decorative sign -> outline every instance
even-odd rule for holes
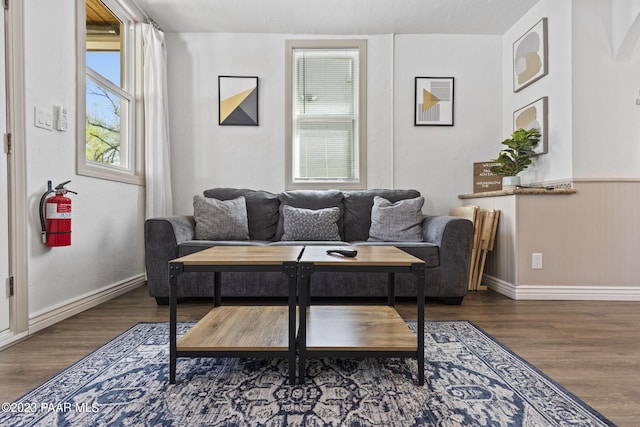
[[[492,191],[498,191],[502,190],[502,177],[490,171],[491,167],[499,165],[499,163],[489,161],[481,162],[474,163],[473,174],[473,193],[478,193]]]

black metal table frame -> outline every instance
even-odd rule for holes
[[[396,357],[413,358],[417,359],[418,377],[418,382],[420,386],[424,385],[424,309],[425,263],[414,263],[409,266],[369,266],[347,265],[323,265],[310,262],[300,262],[298,266],[298,274],[300,282],[300,302],[298,331],[299,369],[298,377],[300,384],[303,384],[306,376],[306,360],[309,356],[324,357]],[[310,350],[306,348],[306,326],[307,308],[310,304],[310,283],[312,274],[318,272],[355,272],[388,273],[388,288],[387,303],[390,307],[395,305],[395,273],[411,273],[416,277],[417,298],[417,351],[408,351],[336,350]]]
[[[296,350],[296,291],[298,279],[297,274],[297,261],[292,261],[274,265],[247,264],[243,265],[187,265],[180,262],[169,262],[170,304],[170,383],[175,385],[176,379],[177,358],[182,357],[245,357],[284,358],[288,359],[289,367],[289,380],[291,385],[295,384]],[[179,275],[190,272],[207,272],[214,273],[214,307],[221,305],[221,286],[220,273],[225,272],[282,272],[287,276],[289,285],[288,296],[288,326],[289,336],[288,349],[283,351],[219,350],[187,351],[177,351],[177,283]]]

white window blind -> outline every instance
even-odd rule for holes
[[[359,48],[340,49],[294,48],[292,55],[293,98],[292,103],[292,182],[297,183],[351,183],[360,181],[359,154],[359,80]]]

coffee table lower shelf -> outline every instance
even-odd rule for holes
[[[366,305],[348,306],[330,306],[314,305],[307,308],[306,356],[347,357],[351,356],[376,357],[416,357],[417,347],[416,335],[411,331],[396,310],[389,306],[370,306]]]
[[[196,357],[205,356],[238,357],[266,356],[271,357],[289,357],[289,308],[285,306],[222,306],[214,308],[193,327],[177,340],[177,357]]]

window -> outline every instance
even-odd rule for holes
[[[303,40],[299,41],[287,41],[286,104],[286,161],[287,165],[286,182],[287,188],[366,188],[365,148],[366,144],[366,40]]]
[[[121,4],[119,0],[79,0],[84,7],[82,47],[78,57],[83,59],[80,72],[78,102],[78,135],[77,162],[78,174],[138,184],[142,183],[142,157],[136,123],[135,83],[136,45],[136,32],[134,19]]]

